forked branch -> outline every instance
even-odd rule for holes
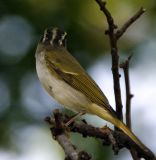
[[[155,155],[147,148],[147,152],[143,151],[140,147],[133,142],[130,138],[120,131],[116,130],[112,130],[107,127],[102,128],[98,128],[87,124],[86,122],[82,121],[76,122],[78,121],[73,121],[67,128],[65,124],[69,121],[70,117],[65,116],[61,114],[58,110],[53,111],[54,119],[48,117],[46,120],[51,126],[51,132],[54,139],[58,141],[58,142],[63,148],[66,155],[66,160],[91,160],[91,156],[85,151],[78,152],[76,148],[69,139],[69,132],[76,132],[82,134],[83,138],[88,136],[98,138],[102,140],[104,145],[111,145],[113,150],[116,155],[121,148],[125,147],[130,150],[133,158],[135,159],[144,158],[147,160],[155,160]],[[109,11],[106,7],[106,3],[101,0],[95,0],[106,17],[108,25],[108,28],[105,33],[109,36],[110,45],[112,58],[112,69],[114,89],[116,108],[116,112],[118,117],[122,122],[123,118],[122,107],[123,107],[122,102],[121,95],[120,82],[119,65],[118,44],[117,46],[118,41],[128,28],[146,11],[142,8],[133,16],[119,29],[117,29],[117,25],[114,23],[114,19]],[[126,91],[127,102],[126,103],[126,122],[130,129],[131,127],[131,119],[130,104],[132,96],[130,89],[129,78],[129,74],[128,70],[130,57],[124,64],[120,65],[124,70],[125,77]]]
[[[143,152],[143,150],[131,140],[128,136],[123,133],[119,131],[114,131],[111,129],[107,127],[100,128],[89,125],[84,121],[74,121],[67,127],[65,126],[66,122],[68,122],[71,117],[69,117],[59,112],[59,110],[55,110],[53,111],[54,117],[54,119],[49,117],[46,118],[46,122],[48,122],[51,126],[51,130],[53,137],[53,138],[57,140],[64,150],[67,157],[71,160],[91,160],[91,156],[86,152],[84,151],[78,152],[76,148],[71,142],[69,139],[69,132],[74,132],[79,133],[84,137],[94,137],[102,140],[103,141],[103,145],[111,145],[113,150],[115,154],[117,154],[119,150],[125,147],[130,150],[134,148],[139,158],[144,158],[148,160],[154,160],[154,155],[149,149],[147,152]]]

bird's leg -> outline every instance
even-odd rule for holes
[[[69,121],[64,124],[67,126],[69,126],[74,120],[80,116],[84,115],[86,113],[84,112],[79,112],[73,116]]]

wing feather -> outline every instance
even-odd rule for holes
[[[80,91],[88,97],[93,103],[97,104],[102,107],[106,108],[108,110],[112,113],[115,114],[115,112],[110,106],[108,101],[106,97],[98,86],[95,82],[85,71],[76,60],[75,58],[68,54],[71,54],[66,51],[66,53],[55,53],[55,52],[51,54],[50,51],[45,57],[46,63],[48,66],[48,68],[53,68],[60,79],[64,80],[64,81],[77,90]],[[60,55],[57,54],[61,54],[61,58],[60,60]],[[68,55],[68,56],[66,55],[67,53]]]

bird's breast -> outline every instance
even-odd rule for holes
[[[60,78],[59,79],[56,75],[55,77],[50,70],[50,69],[54,70],[52,68],[48,69],[46,62],[44,58],[44,53],[40,52],[42,53],[36,57],[36,68],[38,77],[41,83],[48,93],[55,99],[60,103],[66,107],[70,108],[71,110],[75,110],[79,112],[81,111],[85,112],[87,105],[88,107],[90,103],[86,96],[79,91],[73,88],[68,84]]]

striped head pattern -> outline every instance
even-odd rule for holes
[[[56,28],[49,28],[44,31],[44,34],[41,39],[40,42],[44,44],[51,45],[54,47],[66,47],[66,39],[67,33],[63,31],[58,28],[54,27]]]

